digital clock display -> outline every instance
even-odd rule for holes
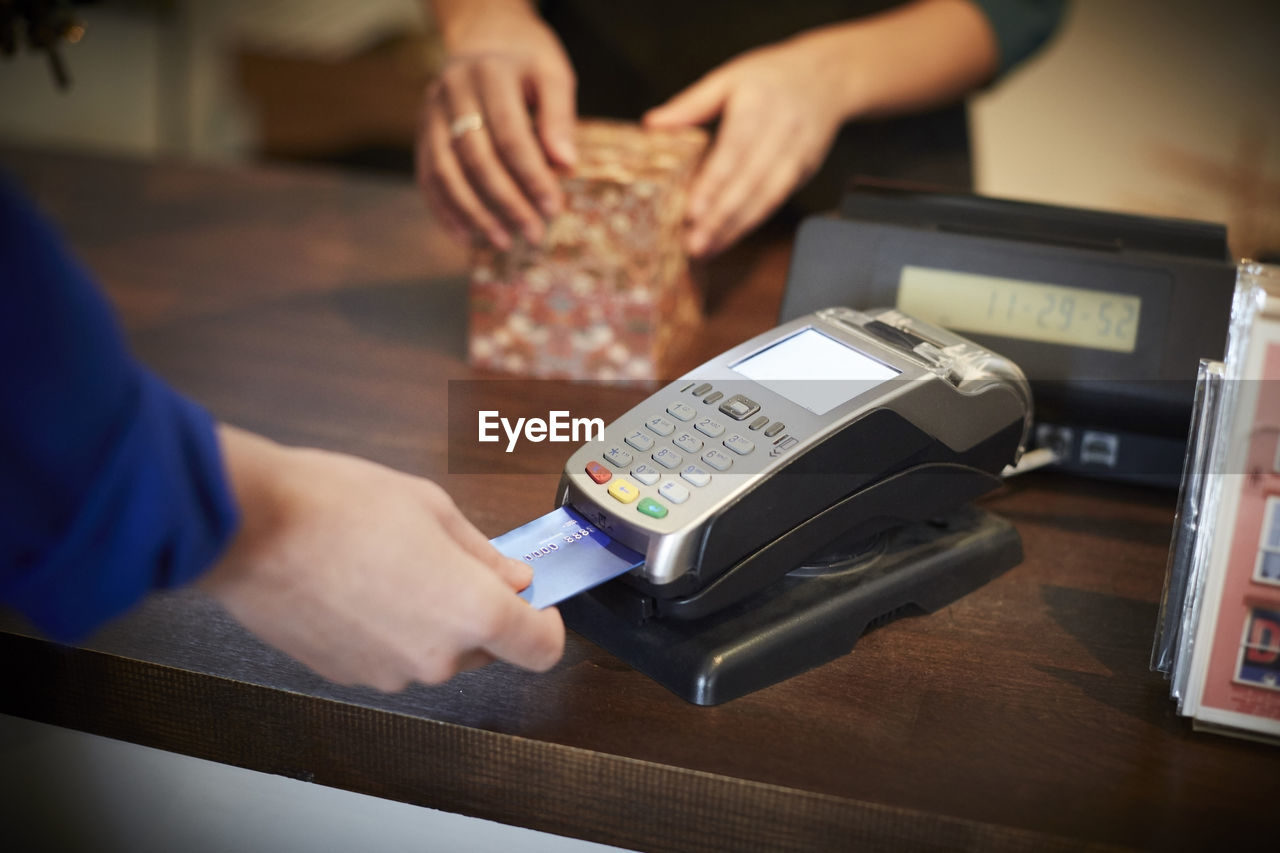
[[[904,312],[958,331],[1132,354],[1137,344],[1142,298],[1135,295],[950,270],[908,265],[901,268],[896,307]]]

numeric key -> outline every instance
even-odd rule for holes
[[[646,421],[645,426],[653,432],[661,436],[669,436],[674,432],[675,428],[674,424],[670,421],[660,416],[656,416]]]
[[[695,423],[695,429],[710,437],[717,437],[723,433],[725,429],[724,425],[714,419],[708,418],[704,418]]]
[[[674,469],[679,467],[683,462],[683,457],[670,448],[661,448],[652,455],[653,460],[668,469]]]
[[[670,414],[682,421],[691,421],[696,415],[698,410],[686,403],[677,401],[668,406],[666,411]]]
[[[690,432],[686,431],[673,438],[674,445],[684,451],[690,453],[696,453],[703,447],[703,441]]]
[[[629,466],[634,458],[630,452],[618,446],[612,446],[605,452],[604,457],[609,463],[616,467],[621,468]]]
[[[636,430],[624,438],[625,443],[642,452],[648,452],[654,445],[654,439],[646,433],[640,430]]]

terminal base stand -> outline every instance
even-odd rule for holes
[[[936,611],[1021,562],[1021,540],[1009,521],[969,506],[939,518],[894,529],[858,549],[858,557],[801,567],[746,601],[697,620],[638,618],[635,614],[653,610],[637,600],[642,595],[619,579],[560,604],[567,625],[688,701],[711,706],[751,693],[847,654],[867,630],[903,614]]]

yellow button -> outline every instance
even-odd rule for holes
[[[608,487],[608,493],[613,497],[623,503],[630,503],[636,500],[640,493],[638,487],[631,483],[623,479],[617,479]]]

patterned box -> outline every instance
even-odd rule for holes
[[[698,129],[659,132],[624,123],[584,120],[577,127],[578,164],[573,174],[562,179],[566,197],[564,211],[550,222],[541,246],[518,240],[511,250],[478,249],[470,285],[470,361],[477,368],[541,377],[612,380],[661,378],[678,345],[701,320],[700,303],[682,247],[682,222],[687,184],[708,141]]]

